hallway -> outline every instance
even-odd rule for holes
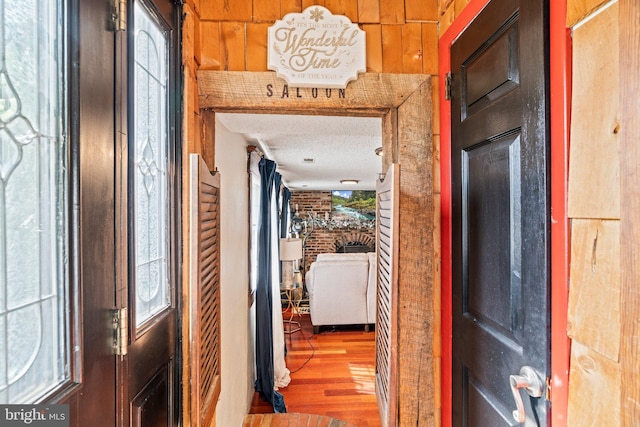
[[[287,419],[302,417],[298,414],[310,414],[326,416],[349,423],[358,427],[380,427],[377,403],[375,395],[375,332],[364,332],[364,328],[360,326],[321,329],[319,334],[314,335],[308,314],[301,317],[302,331],[284,336],[288,351],[286,359],[287,366],[291,371],[291,382],[289,386],[279,391],[283,394],[289,415]],[[250,410],[252,414],[271,413],[272,409],[261,400],[259,396],[255,395]],[[334,426],[346,424],[325,424]],[[275,421],[270,425],[279,425]]]

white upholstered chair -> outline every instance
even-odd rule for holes
[[[331,325],[365,325],[365,330],[369,331],[369,325],[375,323],[376,296],[376,260],[375,253],[332,253],[318,255],[316,261],[312,263],[306,275],[306,284],[309,294],[310,315],[315,334],[319,331],[320,326]]]

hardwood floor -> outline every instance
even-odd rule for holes
[[[375,393],[375,332],[364,332],[364,326],[341,327],[324,329],[318,334],[313,335],[309,315],[302,315],[300,319],[302,330],[285,336],[287,350],[286,363],[291,372],[291,381],[288,387],[278,390],[283,394],[288,413],[298,413],[320,415],[348,422],[359,427],[381,427]],[[272,408],[268,405],[256,393],[252,403],[251,414],[272,413]]]
[[[343,421],[339,421],[332,418],[318,415],[302,414],[295,414],[288,413],[284,414],[250,414],[245,417],[243,427],[330,427],[357,427],[352,424],[347,423]]]

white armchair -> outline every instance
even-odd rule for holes
[[[329,325],[341,325],[364,324],[367,332],[370,324],[375,324],[376,292],[376,259],[374,253],[337,253],[333,254],[318,254],[316,261],[312,263],[306,275],[306,285],[309,293],[310,315],[315,334],[319,331],[320,326]]]

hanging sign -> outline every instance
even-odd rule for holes
[[[365,33],[345,16],[334,15],[327,9],[321,6],[312,6],[299,13],[290,13],[270,27],[268,31],[268,69],[273,70],[292,87],[323,88],[345,88],[348,82],[357,79],[358,73],[366,71],[365,42]]]

